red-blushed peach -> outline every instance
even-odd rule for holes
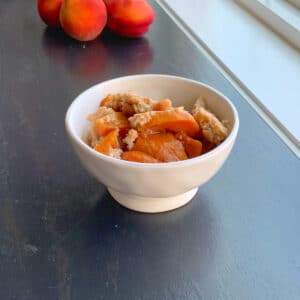
[[[93,40],[101,33],[105,26],[107,21],[107,12],[105,4],[102,0],[64,0],[60,13],[60,21],[63,28],[65,32],[73,38],[80,41],[88,41]]]
[[[145,34],[149,29],[155,18],[155,13],[149,3],[145,0],[105,0],[107,8],[108,14],[108,26],[110,30],[122,36],[129,37],[139,37]]]
[[[60,11],[63,1],[64,0],[38,0],[37,2],[37,6],[39,14],[42,19],[47,25],[51,26],[55,26],[59,27],[60,25],[60,18],[59,20]]]

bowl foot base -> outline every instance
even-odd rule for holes
[[[147,213],[156,213],[163,212],[175,209],[180,207],[186,204],[194,197],[198,190],[198,188],[193,189],[185,193],[170,197],[152,198],[154,197],[142,197],[134,195],[123,194],[112,189],[108,188],[108,190],[111,195],[118,203],[127,208],[135,211]]]

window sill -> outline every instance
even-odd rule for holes
[[[271,28],[294,46],[300,50],[300,10],[285,0],[275,0],[271,1],[265,0],[235,0],[247,9],[251,13]]]
[[[191,1],[171,0],[157,0],[183,22],[215,56],[229,72],[237,82],[254,96],[260,106],[274,121],[299,151],[300,148],[299,97],[300,59],[300,55],[298,51],[241,7],[233,0],[207,0]]]

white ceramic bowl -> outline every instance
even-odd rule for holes
[[[238,114],[231,102],[223,95],[214,89],[202,83],[184,78],[164,75],[135,75],[106,81],[92,87],[81,94],[73,101],[66,114],[66,129],[71,142],[83,166],[95,177],[107,187],[112,197],[122,205],[133,210],[150,213],[168,211],[179,207],[190,201],[196,193],[199,187],[208,181],[221,167],[231,151],[237,135],[239,124]],[[166,163],[152,164],[139,163],[124,161],[106,156],[95,151],[85,143],[84,138],[87,134],[88,123],[86,119],[87,115],[95,111],[101,100],[109,93],[126,92],[133,91],[138,94],[150,97],[156,100],[167,97],[171,99],[175,106],[184,106],[187,110],[191,109],[194,102],[199,95],[204,96],[207,101],[209,109],[215,113],[219,118],[230,121],[230,133],[226,140],[213,150],[201,156],[183,161]]]

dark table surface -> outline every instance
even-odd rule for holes
[[[156,4],[157,19],[150,33],[141,39],[133,40],[120,39],[107,32],[94,42],[81,44],[66,38],[61,32],[47,29],[36,14],[35,1],[9,0],[0,3],[0,276],[0,299],[36,300],[71,299],[282,299],[300,299],[300,162],[249,105]],[[173,212],[151,215],[136,213],[123,208],[113,201],[106,189],[83,170],[73,152],[64,132],[64,113],[74,97],[89,86],[110,78],[137,73],[160,73],[178,75],[202,81],[218,89],[230,98],[237,107],[240,117],[240,131],[233,151],[222,169],[210,182],[203,186],[190,204]]]

